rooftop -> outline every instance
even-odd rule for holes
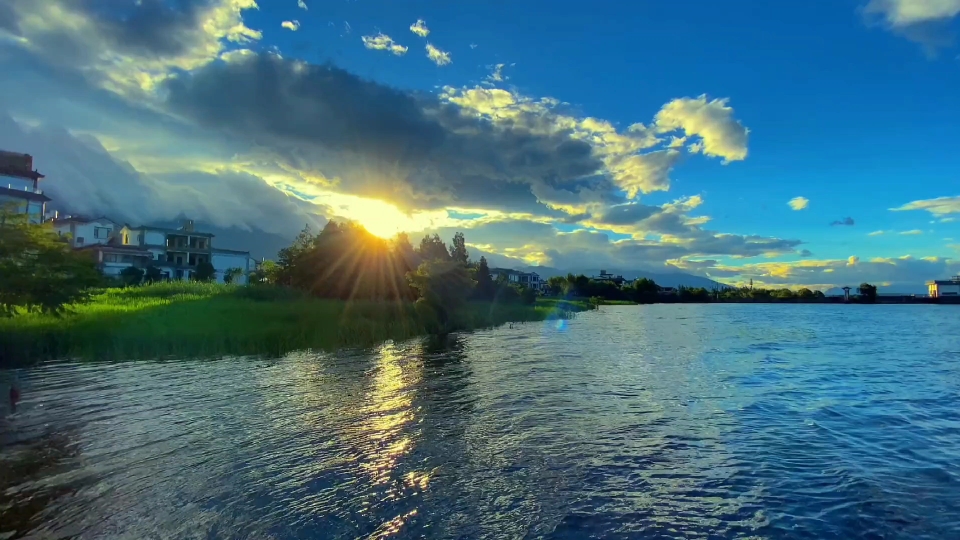
[[[44,176],[33,169],[33,160],[32,155],[0,150],[0,175],[38,180]]]
[[[0,195],[25,199],[34,201],[47,202],[51,200],[50,198],[43,194],[33,190],[17,189],[5,187],[0,187]],[[2,174],[1,170],[0,174]]]

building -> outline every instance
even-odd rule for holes
[[[601,270],[600,275],[590,278],[596,281],[612,282],[618,286],[622,285],[626,281],[622,275],[616,275],[606,272],[605,270]]]
[[[936,280],[927,282],[929,297],[936,298],[951,296],[960,296],[960,274],[947,280]]]
[[[533,289],[538,292],[542,293],[546,287],[546,281],[541,279],[537,273],[533,272],[523,272],[511,269],[494,268],[490,270],[491,279],[495,281],[502,279],[510,283]]]
[[[180,228],[174,229],[145,225],[136,227],[126,224],[119,224],[105,217],[89,218],[78,216],[69,216],[53,220],[54,229],[77,249],[91,253],[106,275],[118,275],[125,267],[134,266],[140,268],[154,266],[159,269],[164,279],[190,279],[194,277],[198,265],[206,262],[212,264],[215,270],[217,282],[224,282],[224,276],[229,269],[239,268],[242,274],[235,282],[246,285],[248,275],[255,266],[249,252],[214,248],[213,243],[214,234],[194,230],[193,220],[185,220]]]
[[[46,209],[46,203],[51,200],[39,189],[39,182],[44,176],[33,169],[33,160],[32,155],[9,152],[0,150],[0,205],[13,205],[19,213],[27,213],[31,223],[39,223],[43,221]]]

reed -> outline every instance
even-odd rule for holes
[[[44,359],[62,358],[115,360],[184,357],[212,357],[232,355],[280,355],[290,351],[306,349],[335,350],[342,348],[372,346],[387,340],[404,340],[427,333],[412,304],[405,302],[345,301],[312,298],[284,288],[263,286],[248,287],[190,282],[169,282],[136,287],[104,290],[93,296],[90,302],[73,306],[61,317],[26,312],[0,320],[0,365],[21,365]],[[508,322],[531,321],[572,317],[575,312],[590,308],[586,303],[557,300],[542,300],[533,306],[471,302],[457,316],[457,329],[466,330],[495,326]]]

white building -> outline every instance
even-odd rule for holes
[[[505,269],[495,268],[490,270],[492,279],[496,281],[502,277],[509,283],[518,285],[529,288],[542,293],[546,287],[546,281],[541,279],[537,273],[533,272],[523,272],[511,269]]]
[[[31,223],[39,223],[43,221],[46,203],[51,200],[39,189],[39,182],[44,176],[33,169],[33,159],[31,155],[9,152],[0,150],[0,205],[12,205],[18,212],[28,214]]]
[[[927,282],[929,294],[932,297],[937,298],[947,296],[960,296],[960,275],[957,275],[948,280],[936,280]]]
[[[214,234],[196,231],[191,220],[187,220],[177,229],[148,226],[135,227],[125,224],[121,225],[105,217],[89,218],[75,216],[55,219],[53,223],[56,231],[67,239],[75,249],[90,252],[106,275],[118,275],[125,267],[132,266],[140,268],[157,267],[164,279],[190,279],[194,277],[198,265],[208,261],[214,266],[216,282],[224,282],[224,275],[231,269],[237,268],[241,272],[234,282],[245,285],[253,265],[249,252],[213,248]]]

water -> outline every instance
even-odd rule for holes
[[[516,325],[435,342],[392,344],[376,350],[339,355],[294,354],[284,358],[41,366],[20,373],[24,396],[20,412],[0,423],[0,532],[37,538],[800,538],[943,539],[960,536],[960,309],[934,306],[666,305],[641,307],[607,307],[569,322]]]

